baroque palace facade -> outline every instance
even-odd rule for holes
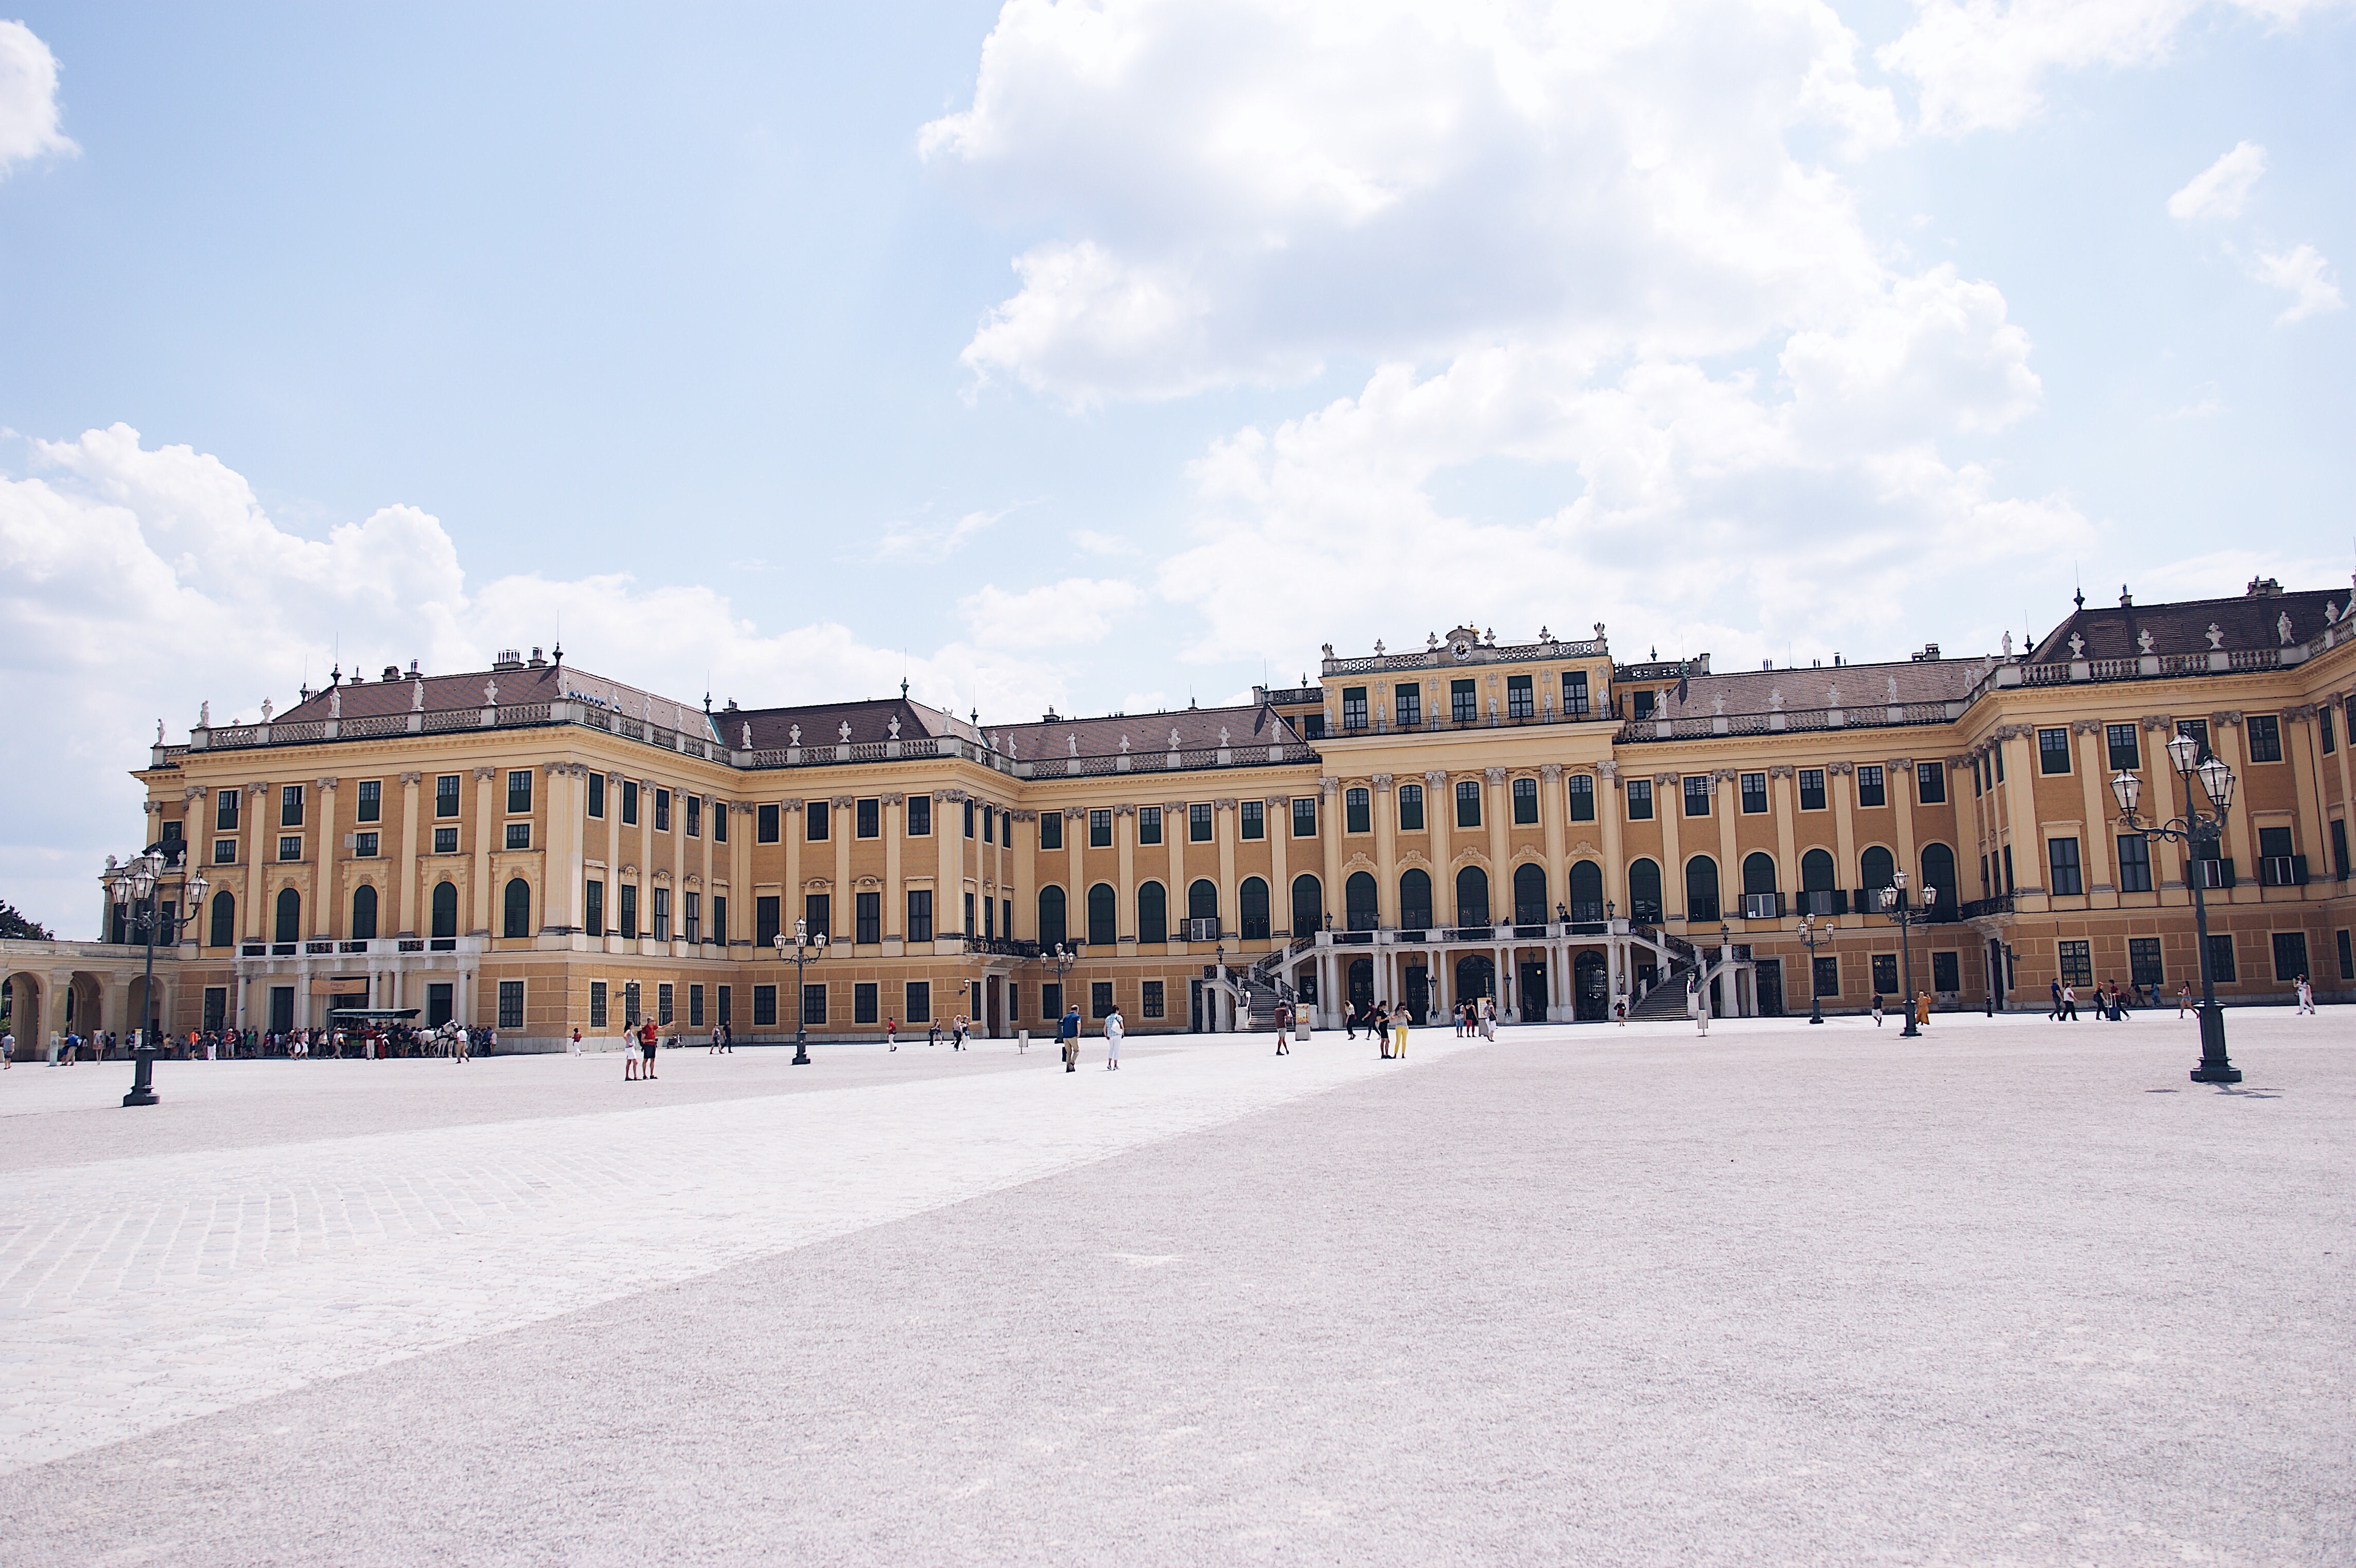
[[[1466,627],[1409,652],[1324,658],[1318,682],[1229,707],[983,726],[906,699],[712,712],[530,656],[477,673],[340,679],[256,725],[199,725],[142,768],[151,842],[210,885],[157,961],[156,1013],[166,1028],[313,1026],[336,1007],[400,1008],[500,1029],[504,1045],[547,1048],[648,1016],[688,1031],[728,1021],[740,1038],[870,1037],[966,1013],[989,1034],[1043,1028],[1067,999],[1144,1032],[1237,1027],[1290,996],[1337,1025],[1344,1002],[1386,998],[1425,1013],[1489,993],[1508,1019],[1592,1020],[1697,963],[1721,1014],[1846,1009],[1912,983],[1953,1007],[2042,1007],[2051,980],[2199,985],[2188,877],[2202,877],[2222,998],[2279,1001],[2304,972],[2326,993],[2356,994],[2348,837],[2356,609],[2342,592],[2285,592],[2268,580],[2231,599],[2077,608],[2033,650],[1988,657],[1712,672],[1708,660],[1617,662],[1603,637],[1502,644]],[[20,1037],[136,1024],[144,953],[110,903],[101,943],[5,944]],[[2187,726],[2233,767],[2241,783],[2217,862],[2120,833],[2109,778],[2136,772],[2147,819],[2184,809],[2162,744]],[[1918,924],[1904,943],[1877,895],[1904,871]],[[797,979],[790,941],[798,919],[830,939]]]

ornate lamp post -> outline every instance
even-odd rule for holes
[[[1883,911],[1901,928],[1905,1016],[1901,1037],[1919,1037],[1921,1032],[1916,1021],[1911,964],[1911,929],[1913,924],[1925,923],[1940,894],[1936,885],[1926,885],[1922,894],[1924,908],[1919,912],[1908,908],[1902,901],[1909,874],[1901,868],[1894,872],[1893,886],[1880,890],[1879,897]]]
[[[797,966],[796,1003],[797,1014],[796,1054],[790,1065],[810,1065],[807,1050],[806,1010],[802,1004],[804,967],[812,951],[822,952],[828,943],[828,934],[819,931],[813,939],[808,931],[806,918],[798,918],[792,939],[793,957]],[[774,940],[782,961],[788,939],[781,931]]]
[[[1828,940],[1815,924],[1813,913],[1802,915],[1799,930],[1808,957],[1811,983],[1811,1011],[1808,1022],[1812,1025],[1822,1025],[1825,1021],[1821,1009],[1815,964],[1816,948]]]
[[[2162,822],[2147,822],[2136,814],[2142,781],[2134,774],[2123,769],[2110,782],[2121,809],[2120,826],[2150,841],[2181,841],[2193,846],[2195,861],[2219,858],[2213,853],[2202,854],[2202,846],[2216,847],[2222,836],[2236,783],[2232,768],[2215,756],[2201,760],[2201,744],[2190,735],[2179,734],[2165,747],[2185,788],[2186,815]],[[2202,875],[2195,869],[2187,877],[2191,886],[2202,996],[2201,1013],[2201,1062],[2190,1075],[2193,1082],[2238,1083],[2244,1075],[2229,1061],[2222,1011],[2216,1003],[2209,950]],[[2202,813],[2192,788],[2195,779],[2214,811]]]
[[[145,959],[142,1021],[134,1039],[134,1084],[121,1102],[124,1107],[153,1105],[159,1101],[153,1087],[153,1064],[157,1049],[153,1021],[156,1013],[153,981],[155,951],[163,923],[158,897],[169,868],[162,841],[111,871],[107,880],[116,908],[123,909],[132,929],[145,931]],[[199,869],[182,877],[181,886],[189,909],[184,919],[197,918],[209,886]]]

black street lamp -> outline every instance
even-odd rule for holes
[[[123,910],[132,930],[145,929],[145,961],[142,1023],[134,1036],[134,1083],[121,1103],[125,1107],[153,1105],[159,1102],[153,1087],[153,1062],[157,1053],[154,979],[155,950],[163,923],[158,898],[170,864],[165,853],[167,841],[159,841],[128,862],[118,865],[110,855],[106,882],[117,908]],[[184,920],[199,914],[209,885],[199,869],[182,878],[183,895],[189,908]]]
[[[1821,1009],[1815,963],[1816,948],[1829,940],[1815,925],[1813,913],[1804,913],[1800,922],[1800,932],[1808,958],[1811,984],[1811,1011],[1808,1022],[1812,1025],[1822,1025],[1825,1021]]]
[[[798,918],[792,939],[797,972],[797,982],[795,998],[797,1012],[796,1054],[790,1065],[810,1065],[807,1050],[807,1011],[803,1000],[803,981],[804,966],[813,950],[822,952],[829,941],[827,933],[819,932],[813,939],[808,931],[806,918]],[[789,939],[780,931],[774,940],[782,961]]]
[[[1880,890],[1879,897],[1884,912],[1901,929],[1905,1019],[1901,1037],[1919,1037],[1921,1032],[1917,1024],[1911,966],[1911,929],[1913,924],[1927,923],[1940,894],[1936,885],[1926,885],[1922,895],[1924,908],[1919,912],[1910,909],[1902,899],[1909,874],[1901,868],[1894,872],[1893,886]]]
[[[2185,788],[2186,814],[2160,823],[2146,823],[2136,813],[2142,782],[2134,773],[2122,769],[2110,782],[2121,810],[2120,826],[2150,841],[2165,840],[2192,844],[2194,862],[2220,858],[2214,854],[2201,854],[2201,846],[2216,847],[2221,840],[2235,787],[2234,774],[2222,760],[2213,756],[2201,760],[2201,744],[2191,736],[2179,733],[2165,747]],[[2196,866],[2188,869],[2195,915],[2197,949],[2202,988],[2201,1016],[2201,1062],[2190,1075],[2192,1082],[2232,1083],[2242,1081],[2243,1074],[2229,1061],[2222,1011],[2215,999],[2205,914],[2204,876]],[[2196,777],[2214,812],[2200,811],[2192,788]]]

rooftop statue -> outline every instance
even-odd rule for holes
[[[2211,650],[2222,650],[2223,635],[2218,623],[2212,621],[2207,629],[2205,635]]]
[[[424,706],[425,690],[424,682],[420,678],[412,682],[412,712],[422,712]]]
[[[2292,623],[2286,612],[2283,612],[2278,618],[2276,625],[2281,643],[2286,646],[2290,645],[2295,641]]]

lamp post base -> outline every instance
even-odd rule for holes
[[[142,1048],[134,1054],[136,1063],[134,1086],[121,1102],[124,1108],[159,1104],[159,1098],[153,1089],[152,1077],[155,1052]]]
[[[789,1065],[809,1065],[810,1059],[808,1055],[805,1034],[798,1030],[796,1044],[796,1054]]]
[[[2243,1073],[2230,1063],[2227,1053],[2222,1011],[2213,1003],[2204,1006],[2200,1015],[2202,1058],[2201,1064],[2190,1072],[2190,1081],[2211,1083],[2237,1083],[2243,1080]]]
[[[1901,1034],[1901,1038],[1917,1038],[1921,1036],[1921,1031],[1912,1016],[1910,1009],[1910,1015]]]

